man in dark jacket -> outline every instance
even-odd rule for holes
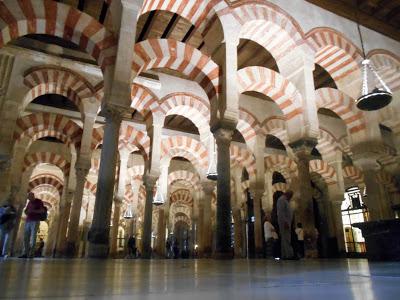
[[[24,254],[19,258],[33,258],[34,254],[36,242],[36,238],[40,223],[41,220],[45,219],[44,215],[46,212],[46,208],[45,208],[42,200],[35,198],[35,196],[32,192],[28,192],[28,203],[26,208],[24,212],[26,215],[26,219],[24,231]]]

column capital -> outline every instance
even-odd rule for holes
[[[11,156],[9,155],[4,155],[0,154],[0,171],[3,172],[7,170],[11,167]]]
[[[83,160],[81,160],[75,165],[75,169],[76,175],[79,180],[82,180],[86,178],[88,174],[91,167],[91,163]]]
[[[110,121],[114,123],[121,123],[124,111],[126,110],[126,108],[114,104],[106,103],[103,107],[101,111],[104,115],[107,121]]]
[[[147,174],[143,176],[143,183],[147,191],[148,190],[153,190],[155,186],[158,179],[158,176],[149,174]]]
[[[211,181],[204,181],[202,182],[201,183],[202,187],[205,194],[211,194],[213,193],[215,189],[216,183]]]
[[[313,138],[304,138],[293,142],[289,143],[289,145],[292,149],[294,154],[295,154],[298,159],[306,159],[310,160],[311,156],[311,152],[317,144],[318,143],[317,139]]]
[[[217,144],[228,144],[231,142],[233,134],[233,130],[229,128],[217,128],[213,133],[216,140]]]

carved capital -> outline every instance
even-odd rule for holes
[[[211,181],[205,181],[201,183],[203,190],[205,194],[211,194],[213,193],[215,189],[216,183]]]
[[[101,111],[102,113],[105,117],[107,122],[111,122],[116,123],[116,124],[121,123],[123,115],[126,109],[126,108],[112,104],[105,104]]]
[[[146,189],[146,191],[153,191],[157,181],[158,177],[158,176],[153,175],[149,174],[147,174],[143,176],[143,182]]]
[[[0,172],[3,172],[7,170],[11,167],[11,157],[8,155],[1,155],[0,153]]]
[[[311,158],[311,153],[313,149],[314,149],[318,142],[317,139],[311,138],[304,138],[291,143],[289,145],[293,150],[294,153],[299,160],[310,160]]]
[[[220,128],[215,131],[214,132],[214,136],[216,140],[217,145],[229,145],[232,139],[233,134],[233,130],[230,129]]]

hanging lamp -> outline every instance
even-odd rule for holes
[[[215,148],[215,142],[214,140],[213,147],[213,151],[210,160],[208,168],[206,178],[213,181],[216,181],[218,176],[217,169],[217,160]]]
[[[153,205],[159,206],[160,205],[164,204],[164,198],[161,192],[160,193],[159,183],[157,183],[156,190],[156,192],[153,199]]]
[[[131,219],[133,218],[132,205],[130,204],[128,204],[128,206],[124,213],[123,218],[126,219]]]
[[[359,21],[357,16],[357,26],[362,48],[363,55],[362,68],[362,88],[361,95],[356,101],[356,105],[360,110],[369,111],[373,111],[378,110],[386,106],[391,103],[392,97],[392,92],[375,70],[370,60],[366,58],[365,50]],[[378,88],[375,84],[376,82],[376,78],[382,87]],[[369,87],[369,82],[373,87],[371,90]]]

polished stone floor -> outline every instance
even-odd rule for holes
[[[366,300],[379,299],[385,300],[400,299],[400,263],[369,263],[365,260],[327,260],[293,261],[238,260],[230,261],[200,260],[84,260],[51,260],[41,259],[27,260],[10,259],[0,262],[0,299],[132,299],[149,300],[158,299],[195,300],[199,299],[250,300],[266,299],[277,300],[315,299],[324,300],[333,299],[337,300],[348,299]]]

